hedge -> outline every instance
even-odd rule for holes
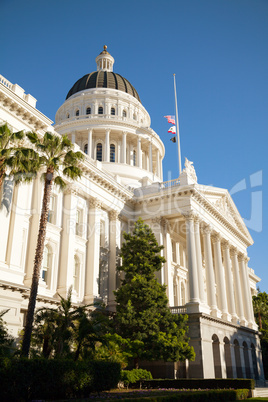
[[[143,397],[131,398],[122,398],[122,394],[120,397],[120,402],[135,402],[138,400],[146,400],[146,402],[202,402],[206,401],[211,402],[220,402],[222,401],[227,402],[231,401],[244,400],[248,398],[249,389],[240,389],[238,390],[218,390],[206,391],[184,392],[173,392],[169,395],[163,395],[155,396],[143,395]]]
[[[120,380],[125,384],[123,385],[129,387],[129,384],[133,384],[137,382],[139,382],[139,388],[141,384],[141,380],[149,379],[147,380],[149,380],[153,378],[150,371],[148,371],[144,369],[134,369],[130,370],[122,370]]]
[[[154,379],[152,380],[142,380],[142,388],[156,389],[161,388],[186,389],[255,389],[255,381],[252,379]]]
[[[75,362],[70,360],[22,359],[6,359],[0,359],[0,389],[1,401],[16,401],[21,402],[36,399],[59,399],[79,397],[87,397],[92,392],[98,392],[110,389],[116,387],[120,377],[120,365],[116,363],[100,361],[82,362]]]

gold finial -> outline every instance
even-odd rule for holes
[[[105,51],[107,50],[107,46],[105,44],[103,48],[104,48],[104,52]]]

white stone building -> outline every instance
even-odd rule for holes
[[[56,125],[52,127],[52,121],[35,108],[36,100],[30,95],[25,95],[23,89],[0,76],[0,124],[7,122],[12,130],[36,131],[40,134],[49,131],[67,135],[86,154],[82,180],[72,184],[62,193],[55,187],[52,192],[43,263],[39,286],[37,307],[57,304],[58,294],[65,296],[68,288],[73,285],[73,302],[78,303],[89,303],[100,299],[105,301],[111,310],[115,307],[113,291],[120,284],[116,269],[123,231],[128,231],[139,216],[152,228],[159,243],[164,245],[163,251],[166,261],[158,277],[159,281],[166,284],[170,308],[175,313],[188,313],[190,337],[196,353],[196,360],[182,367],[177,364],[161,365],[162,375],[165,366],[171,376],[186,375],[191,378],[248,377],[262,380],[264,376],[257,326],[254,320],[251,298],[256,292],[256,283],[260,280],[248,265],[247,248],[253,241],[227,190],[198,184],[194,166],[186,159],[184,171],[178,179],[167,182],[162,181],[162,162],[165,150],[161,139],[150,126],[150,116],[142,104],[135,88],[124,78],[113,72],[114,59],[105,48],[96,59],[97,71],[86,75],[77,81],[68,93],[66,100],[56,113]],[[14,336],[22,329],[29,295],[42,198],[42,184],[38,178],[33,184],[21,185],[13,189],[9,182],[5,182],[0,217],[0,309],[10,308],[5,318]]]

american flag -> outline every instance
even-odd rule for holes
[[[171,115],[164,116],[166,119],[167,117],[168,123],[173,124],[175,124],[175,116]]]

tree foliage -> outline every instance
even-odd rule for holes
[[[5,321],[3,320],[3,316],[10,310],[6,310],[0,311],[0,357],[7,357],[11,355],[13,353],[14,349],[13,347],[14,339],[8,332]]]
[[[257,296],[253,296],[253,303],[254,313],[256,321],[259,326],[259,329],[261,333],[261,345],[263,358],[263,362],[265,377],[268,378],[268,294],[265,292],[258,292]]]
[[[133,233],[124,233],[124,242],[121,249],[122,265],[118,267],[118,271],[123,271],[125,276],[120,288],[115,292],[117,305],[115,321],[116,331],[122,337],[130,340],[132,344],[132,354],[137,369],[139,360],[149,360],[182,361],[186,359],[194,360],[194,353],[193,348],[188,345],[187,329],[187,316],[177,315],[172,315],[168,307],[168,300],[166,294],[166,287],[160,284],[155,277],[156,272],[160,270],[165,260],[160,254],[164,246],[159,246],[151,229],[140,219],[136,222]]]

